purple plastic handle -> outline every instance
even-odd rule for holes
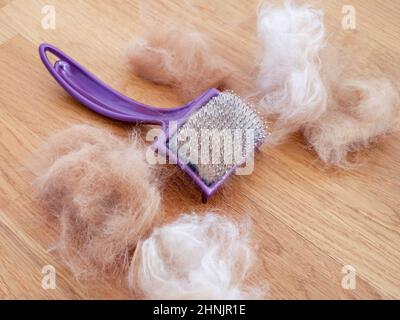
[[[158,124],[162,126],[165,136],[155,142],[154,147],[174,161],[186,174],[190,176],[201,190],[203,202],[207,202],[208,198],[215,193],[236,168],[234,167],[219,180],[209,187],[186,163],[180,161],[176,156],[167,146],[167,140],[174,132],[169,129],[169,121],[176,121],[177,128],[184,124],[189,117],[203,106],[212,98],[221,92],[214,88],[208,90],[200,96],[191,102],[181,107],[175,108],[157,108],[140,103],[127,97],[116,91],[89,72],[70,57],[57,48],[49,44],[41,44],[39,48],[40,57],[46,67],[50,73],[55,79],[68,93],[85,106],[97,113],[116,120],[133,123]],[[52,64],[47,55],[48,51],[59,59],[59,60]]]
[[[125,122],[136,123],[157,124],[162,125],[164,129],[168,126],[168,121],[176,121],[180,122],[190,116],[195,110],[200,108],[211,98],[220,92],[216,89],[211,89],[193,101],[181,107],[175,108],[157,108],[140,103],[127,97],[116,91],[89,72],[70,57],[57,48],[49,44],[42,44],[39,48],[40,57],[48,70],[62,87],[77,100],[90,109],[109,118]],[[53,66],[47,55],[48,51],[60,59]]]

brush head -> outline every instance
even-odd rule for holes
[[[206,185],[210,186],[221,180],[233,168],[242,164],[251,157],[256,147],[262,144],[267,135],[266,125],[261,117],[252,106],[244,101],[237,95],[230,91],[224,91],[211,99],[198,111],[189,118],[171,137],[168,142],[169,149],[176,154],[180,161],[188,165],[202,180]]]

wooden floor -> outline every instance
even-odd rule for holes
[[[175,106],[183,102],[169,89],[152,85],[134,76],[126,67],[125,47],[131,37],[143,29],[142,17],[153,17],[154,24],[169,17],[189,19],[213,37],[228,57],[243,67],[251,67],[256,46],[255,27],[255,11],[258,0],[202,1],[50,0],[0,0],[0,262],[0,299],[42,298],[49,299],[130,298],[123,284],[102,280],[78,282],[58,259],[57,254],[48,250],[57,241],[57,227],[37,205],[33,199],[31,183],[34,176],[30,155],[48,135],[76,123],[88,123],[109,129],[124,137],[135,127],[105,119],[87,110],[68,96],[49,75],[38,58],[37,47],[42,42],[49,42],[61,48],[120,92],[149,104]],[[306,149],[299,138],[273,149],[263,151],[256,156],[255,172],[250,176],[234,177],[225,188],[207,205],[200,204],[196,188],[178,176],[171,176],[165,189],[165,210],[169,218],[183,212],[223,209],[233,216],[247,215],[251,217],[260,262],[251,282],[269,285],[269,299],[400,299],[400,134],[388,138],[368,153],[368,162],[351,172],[326,169],[317,161],[312,151]],[[375,71],[396,72],[400,65],[400,2],[389,0],[351,0],[357,14],[357,31],[343,31],[341,27],[342,7],[349,1],[339,0],[313,1],[325,9],[330,41],[357,44],[355,55],[367,64],[365,74],[374,76]],[[44,265],[53,265],[57,271],[57,285],[55,290],[44,290],[41,285],[43,275],[41,271]],[[42,7],[49,4],[56,8],[56,30],[42,29]],[[352,265],[356,271],[356,287],[353,291],[342,288],[342,267]]]

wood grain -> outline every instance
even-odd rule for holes
[[[76,123],[88,123],[107,128],[121,136],[127,136],[132,129],[148,130],[105,119],[87,110],[72,99],[53,81],[38,58],[37,47],[42,42],[48,42],[60,47],[117,90],[146,103],[167,106],[175,106],[183,103],[170,89],[150,84],[132,75],[126,65],[125,48],[131,37],[144,28],[142,18],[151,16],[154,22],[170,19],[189,19],[210,36],[227,57],[243,68],[251,68],[257,46],[255,31],[255,10],[259,1],[247,0],[217,1],[203,0],[194,1],[56,0],[0,0],[0,296],[4,299],[40,298],[49,299],[101,299],[130,298],[123,283],[110,280],[76,281],[54,252],[48,250],[57,242],[57,226],[34,201],[31,184],[36,170],[30,160],[32,153],[48,135]],[[208,205],[200,204],[197,190],[177,171],[167,179],[164,193],[166,214],[170,219],[181,212],[204,211],[218,208],[235,217],[247,216],[251,219],[260,262],[250,281],[268,285],[270,299],[400,299],[400,212],[399,208],[400,134],[394,134],[369,151],[365,163],[351,172],[327,169],[318,162],[312,151],[305,149],[300,138],[296,137],[291,141],[274,149],[264,149],[256,157],[255,172],[250,176],[234,177]],[[400,4],[394,1],[353,0],[351,4],[357,9],[357,31],[341,30],[341,8],[347,1],[313,1],[324,9],[330,42],[354,47],[355,57],[366,65],[365,76],[377,76],[382,72],[389,72],[395,77],[399,77],[400,53]],[[41,269],[46,265],[53,265],[57,271],[57,286],[55,290],[43,290]],[[342,267],[351,264],[357,271],[357,286],[355,290],[342,289]],[[41,25],[43,5],[56,7],[57,23],[55,30],[44,30]]]

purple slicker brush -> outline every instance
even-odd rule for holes
[[[221,92],[213,87],[191,102],[181,107],[175,108],[158,108],[146,105],[133,100],[116,91],[86,70],[74,60],[55,47],[49,44],[42,44],[39,48],[40,57],[47,69],[56,80],[68,93],[85,106],[99,114],[117,120],[130,123],[156,124],[161,126],[164,134],[159,136],[153,146],[159,152],[178,165],[195,183],[201,189],[203,202],[207,201],[236,169],[240,165],[246,161],[245,157],[250,155],[252,150],[262,144],[266,136],[265,124],[256,112],[236,95],[230,92]],[[251,130],[253,135],[250,152],[240,152],[241,158],[227,164],[197,164],[191,157],[182,156],[178,150],[180,146],[168,142],[174,137],[174,142],[180,135],[195,127],[198,132],[200,127],[207,129]],[[49,60],[48,53],[52,54],[58,59],[53,65]],[[171,127],[170,123],[174,123],[174,128]]]

